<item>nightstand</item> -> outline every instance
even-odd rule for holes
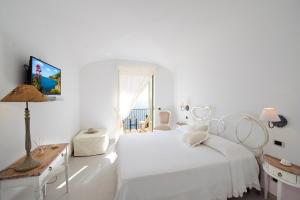
[[[280,163],[280,159],[273,157],[269,155],[264,155],[264,159],[263,168],[265,173],[264,174],[264,198],[267,199],[268,195],[268,193],[270,177],[272,177],[278,180],[277,187],[277,200],[281,200],[282,198],[282,184],[287,184],[294,187],[300,188],[300,166],[293,165],[289,167],[290,166],[285,166]]]

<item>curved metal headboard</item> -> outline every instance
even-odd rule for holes
[[[196,107],[192,107],[190,111],[192,118],[196,121],[207,121],[211,119],[212,111],[212,107],[210,106],[194,106]],[[197,116],[196,110],[197,111],[204,111],[206,115],[204,116]]]
[[[236,127],[236,137],[240,144],[241,144],[247,147],[247,148],[254,149],[262,149],[268,143],[269,139],[269,134],[267,128],[255,117],[249,114],[246,114],[240,119]],[[255,124],[257,124],[262,130],[264,134],[264,141],[260,144],[255,147],[252,147],[248,145],[245,143],[252,133],[254,125]],[[246,137],[242,139],[239,136],[238,129],[241,122],[245,120],[251,122],[251,127]]]
[[[258,150],[261,152],[262,152],[262,148],[268,143],[269,139],[269,134],[267,129],[265,125],[260,122],[257,118],[249,114],[245,114],[239,119],[238,120],[235,129],[235,136],[238,142],[236,143],[241,144],[247,148],[253,150]],[[254,147],[247,144],[246,142],[249,138],[253,132],[253,129],[256,124],[262,131],[264,135],[264,141],[260,144]],[[250,130],[249,131],[244,138],[241,138],[239,134],[239,128],[240,124],[244,121],[249,121],[251,124]],[[218,121],[217,124],[217,135],[219,135],[224,132],[225,132],[226,128],[226,124],[225,123],[224,118],[228,117],[228,115],[219,119],[214,119]]]
[[[233,142],[235,142],[242,145],[251,150],[257,151],[258,150],[260,155],[262,152],[262,150],[264,146],[268,143],[269,139],[269,134],[267,129],[265,125],[260,122],[256,117],[250,114],[246,113],[241,115],[243,116],[238,118],[236,122],[235,133],[236,141]],[[216,121],[217,123],[217,131],[216,135],[220,135],[223,132],[225,132],[226,128],[225,120],[224,119],[232,115],[234,115],[233,114],[222,117],[220,119],[214,118],[212,118],[212,107],[210,106],[196,106],[191,108],[190,112],[193,119],[197,122],[203,122]],[[253,130],[255,125],[259,127],[262,131],[264,137],[263,142],[255,146],[252,146],[246,143],[247,141],[253,133]],[[247,121],[251,123],[251,126],[249,131],[246,135],[245,137],[241,138],[239,131],[239,128],[242,122]],[[197,116],[197,115],[196,111],[200,112],[204,112],[204,116]]]

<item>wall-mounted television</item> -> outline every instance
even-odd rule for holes
[[[45,95],[60,95],[61,93],[61,69],[55,67],[47,63],[32,56],[30,58],[30,65],[29,72],[31,73],[30,78],[30,83],[34,86]]]

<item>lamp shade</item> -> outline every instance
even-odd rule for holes
[[[22,85],[19,85],[1,100],[3,102],[41,102],[46,101],[46,97],[36,88],[32,85],[20,84]]]
[[[260,116],[260,120],[264,121],[275,122],[281,121],[279,117],[275,108],[264,108],[261,113]]]

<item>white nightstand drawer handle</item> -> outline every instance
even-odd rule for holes
[[[282,177],[282,173],[280,172],[279,171],[277,175],[280,177]]]
[[[50,166],[49,169],[49,171],[52,171],[53,168]]]

